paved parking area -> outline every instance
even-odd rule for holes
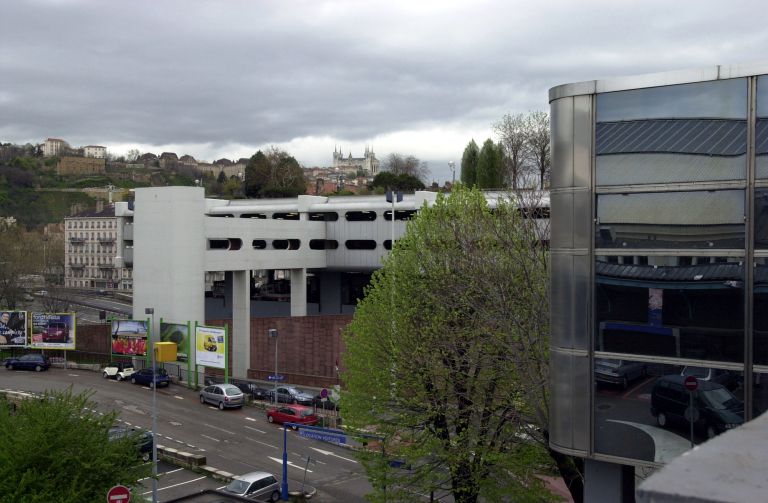
[[[158,461],[158,499],[160,502],[170,500],[195,493],[205,489],[216,489],[224,486],[223,482],[214,479],[202,474],[161,461]],[[151,501],[152,495],[152,479],[142,479],[140,488],[136,490],[136,495]]]

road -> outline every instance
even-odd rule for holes
[[[283,431],[281,427],[267,423],[264,412],[253,407],[221,411],[216,408],[199,404],[199,394],[182,386],[173,385],[157,390],[158,444],[207,456],[208,465],[237,475],[252,471],[268,471],[281,478],[283,446]],[[64,389],[71,385],[74,392],[90,391],[99,411],[117,411],[122,421],[129,425],[151,429],[152,417],[152,392],[148,387],[103,379],[99,373],[89,371],[53,368],[41,373],[0,369],[0,388],[36,392],[52,389]],[[306,483],[319,489],[313,501],[325,502],[338,501],[356,502],[364,500],[364,495],[372,489],[352,451],[335,445],[304,438],[289,430],[287,439],[289,468],[287,477],[295,483],[301,484],[308,459],[310,464],[306,474]],[[221,487],[222,483],[209,479],[191,480],[195,477],[186,476],[184,483],[164,492],[161,500],[193,493],[204,488]]]

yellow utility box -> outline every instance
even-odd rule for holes
[[[173,342],[155,342],[154,345],[156,353],[155,358],[157,362],[172,362],[177,360],[177,344]]]

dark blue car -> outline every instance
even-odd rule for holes
[[[49,358],[41,354],[27,354],[17,358],[9,358],[5,360],[5,365],[7,369],[12,370],[18,369],[33,370],[39,372],[50,368],[50,362]]]
[[[156,373],[150,368],[146,368],[133,373],[131,376],[131,382],[134,384],[142,384],[153,388],[155,385],[159,387],[164,386],[168,386],[170,382],[170,379],[165,369],[157,369]]]

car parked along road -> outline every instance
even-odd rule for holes
[[[141,384],[149,386],[151,388],[155,386],[161,387],[162,386],[168,386],[170,383],[170,379],[164,368],[157,369],[156,373],[150,368],[146,368],[133,373],[131,376],[131,382],[134,384]]]
[[[12,370],[19,369],[30,370],[34,370],[38,372],[50,369],[50,358],[41,354],[27,354],[17,358],[9,358],[5,360],[5,365],[7,369]]]
[[[206,387],[201,390],[199,397],[202,404],[209,403],[215,405],[221,410],[228,408],[242,408],[245,402],[245,396],[241,390],[236,386],[232,384],[215,384]]]

